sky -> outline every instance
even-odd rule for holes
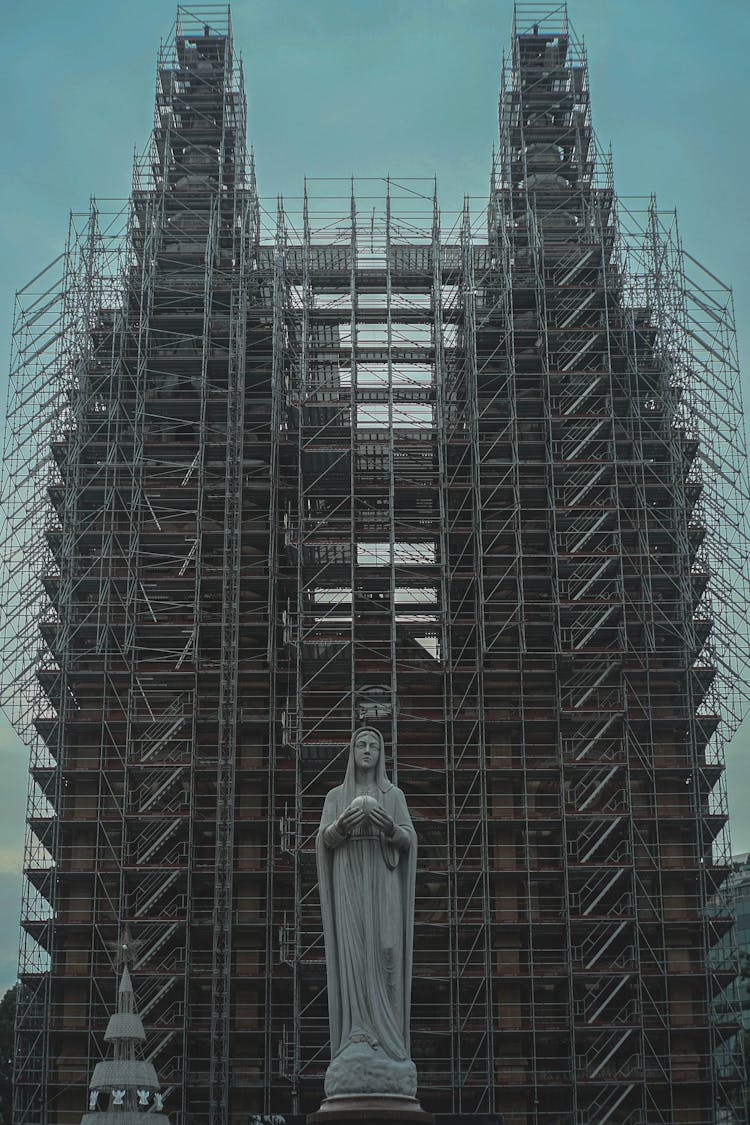
[[[303,176],[437,176],[439,197],[446,207],[456,207],[464,193],[481,196],[487,192],[491,148],[497,137],[497,101],[502,51],[509,42],[513,0],[234,0],[233,17],[236,47],[243,53],[249,112],[249,138],[254,145],[261,194],[300,195]],[[570,0],[570,19],[589,52],[593,117],[601,145],[613,147],[616,186],[622,197],[656,194],[661,207],[678,209],[684,244],[691,254],[734,289],[743,370],[750,372],[750,257],[747,44],[750,40],[750,3],[738,0]],[[0,397],[4,400],[14,294],[64,247],[68,212],[87,210],[89,198],[124,198],[130,190],[133,149],[144,147],[152,124],[156,53],[160,38],[168,37],[176,10],[173,0],[37,0],[32,4],[8,3],[3,10],[4,63],[0,71],[4,158],[0,170]],[[6,722],[0,719],[0,991],[15,979],[27,754]],[[727,752],[727,772],[734,852],[750,851],[750,726],[746,723]]]

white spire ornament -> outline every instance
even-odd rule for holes
[[[153,1063],[136,1057],[146,1038],[142,1021],[136,1010],[132,985],[127,963],[131,953],[131,944],[126,936],[119,948],[123,968],[119,984],[117,1010],[110,1018],[103,1040],[112,1047],[112,1057],[96,1064],[89,1086],[88,1111],[82,1115],[81,1125],[144,1125],[143,1114],[149,1112],[149,1125],[169,1125],[169,1119],[163,1112],[163,1096]]]

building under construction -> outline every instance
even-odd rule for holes
[[[341,780],[352,728],[363,721],[384,731],[394,778],[407,794],[419,838],[411,1044],[426,1110],[504,1116],[506,1125],[743,1122],[741,1060],[718,1049],[740,1026],[726,991],[736,972],[725,937],[732,920],[715,895],[729,869],[722,746],[739,718],[746,633],[745,460],[730,291],[682,249],[673,215],[615,199],[610,164],[592,136],[586,57],[562,6],[518,4],[501,90],[499,142],[488,197],[441,211],[431,181],[308,181],[298,199],[270,204],[259,196],[246,145],[245,97],[226,6],[180,7],[174,31],[159,53],[154,131],[123,209],[72,217],[66,252],[18,294],[5,454],[5,703],[31,752],[16,1063],[16,1125],[75,1125],[116,999],[115,955],[124,930],[136,946],[129,967],[171,1123],[245,1124],[249,1113],[301,1114],[318,1108],[328,1056],[328,1021],[314,845],[324,794]]]

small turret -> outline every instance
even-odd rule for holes
[[[89,1106],[81,1121],[81,1125],[143,1125],[142,1115],[148,1111],[150,1125],[169,1125],[169,1119],[163,1112],[163,1097],[153,1063],[136,1057],[146,1038],[142,1021],[136,1010],[133,989],[127,962],[131,945],[126,939],[119,948],[124,963],[119,985],[117,1011],[110,1017],[104,1038],[112,1050],[112,1057],[96,1063],[89,1086]]]

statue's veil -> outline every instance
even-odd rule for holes
[[[371,733],[378,739],[380,751],[376,768],[375,783],[378,789],[384,793],[393,787],[386,773],[384,740],[382,734],[374,728],[363,727],[353,732],[349,747],[349,753],[346,771],[342,787],[343,795],[343,808],[347,808],[356,795],[356,781],[354,751],[355,742],[362,733]]]

